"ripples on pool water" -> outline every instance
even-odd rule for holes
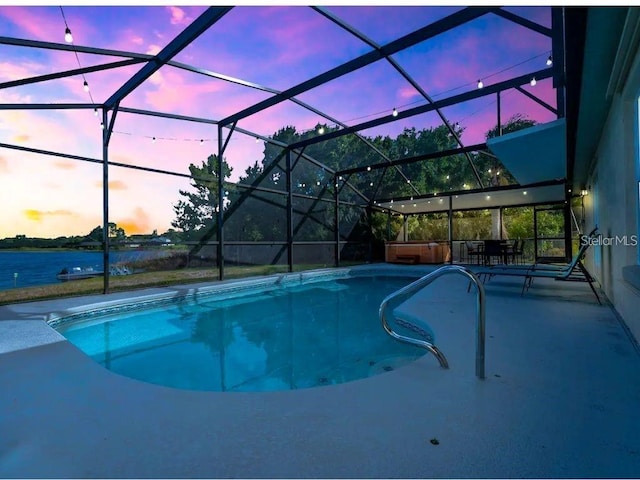
[[[111,371],[147,382],[185,389],[217,391],[265,391],[298,389],[345,382],[390,371],[423,355],[425,350],[398,342],[384,332],[378,316],[378,309],[384,297],[415,279],[402,277],[353,277],[273,289],[221,300],[212,296],[111,317],[61,325],[57,328],[65,337],[92,358]]]

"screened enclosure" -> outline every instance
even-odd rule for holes
[[[385,241],[440,241],[450,247],[449,262],[468,262],[464,243],[481,238],[527,238],[526,258],[572,256],[572,239],[580,227],[572,208],[579,208],[580,197],[567,186],[565,145],[564,12],[562,7],[472,7],[404,6],[310,7],[0,6],[4,26],[0,44],[6,68],[0,75],[0,164],[4,218],[0,238],[3,290],[57,282],[57,271],[68,266],[92,267],[103,290],[214,279],[384,261]],[[12,254],[27,247],[61,255],[44,260]]]

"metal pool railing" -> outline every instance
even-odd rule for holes
[[[449,368],[447,359],[444,355],[431,341],[414,338],[399,334],[390,327],[386,315],[387,307],[390,301],[400,298],[405,300],[437,279],[448,274],[460,274],[467,277],[475,284],[477,293],[476,300],[476,376],[481,379],[485,379],[485,292],[483,284],[473,272],[465,267],[454,265],[445,265],[389,295],[382,302],[379,309],[379,314],[383,327],[388,334],[397,340],[427,349],[436,357],[443,368]]]

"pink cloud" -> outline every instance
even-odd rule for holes
[[[180,8],[173,6],[169,6],[165,8],[170,12],[170,23],[173,25],[186,25],[190,23],[192,19],[186,15],[184,10]]]
[[[420,93],[412,86],[410,85],[406,85],[408,86],[403,86],[399,88],[396,96],[401,99],[412,99],[415,97],[419,97]]]

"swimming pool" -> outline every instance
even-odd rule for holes
[[[72,343],[97,362],[113,372],[147,382],[183,389],[215,391],[266,391],[299,389],[352,381],[393,370],[424,355],[424,349],[395,341],[384,332],[378,317],[378,309],[385,296],[414,281],[417,277],[370,275],[326,274],[320,275],[282,275],[268,280],[232,282],[204,294],[153,300],[90,312],[59,319],[51,325]]]

